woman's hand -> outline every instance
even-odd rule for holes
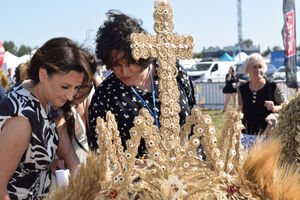
[[[143,168],[147,166],[147,160],[145,159],[135,159],[135,165],[139,167],[139,168]]]
[[[268,134],[272,133],[274,128],[275,128],[276,124],[277,124],[277,120],[279,115],[278,113],[272,113],[268,115],[265,119],[265,122],[266,120],[268,127],[267,125]]]
[[[272,111],[273,113],[274,111],[274,107],[275,109],[274,102],[272,101],[266,101],[265,100],[264,105],[267,109],[268,110]]]
[[[55,159],[51,165],[51,171],[53,175],[55,175],[55,171],[61,169],[65,169],[64,160],[61,160]]]

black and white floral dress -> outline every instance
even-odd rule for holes
[[[109,75],[96,90],[92,99],[89,109],[89,115],[90,129],[87,134],[90,148],[94,150],[98,150],[98,144],[97,135],[95,131],[96,125],[96,118],[99,116],[105,120],[106,112],[110,110],[115,116],[122,141],[123,148],[126,148],[126,140],[130,138],[129,129],[134,126],[133,122],[138,113],[141,108],[145,107],[143,103],[132,90],[132,89],[124,84],[113,74]],[[193,86],[185,70],[177,63],[178,71],[177,81],[180,94],[179,103],[181,107],[180,118],[180,125],[184,124],[186,116],[191,114],[190,113],[191,108],[194,107],[195,103],[194,91]],[[153,111],[153,107],[152,92],[144,91],[137,87],[133,87],[147,104],[149,108]],[[159,108],[161,104],[159,100],[159,91],[158,82],[159,78],[156,72],[154,77],[155,99],[156,109],[159,118],[160,114]],[[146,152],[145,141],[142,139],[139,149],[139,157]],[[157,73],[157,64],[155,64],[156,70]]]
[[[23,88],[21,84],[18,84],[10,90],[8,94],[0,101],[0,130],[1,130],[6,120],[13,117],[21,116],[29,120],[32,128],[32,133],[29,146],[23,155],[15,171],[9,181],[7,188],[11,200],[23,200],[43,199],[49,192],[51,185],[51,175],[50,166],[53,160],[58,144],[58,136],[55,124],[48,116],[37,98],[27,90]],[[10,134],[14,134],[12,131]]]

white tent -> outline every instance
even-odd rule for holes
[[[22,57],[18,57],[14,55],[7,51],[6,50],[4,57],[4,61],[0,69],[7,73],[7,71],[10,67],[11,68],[14,75],[15,68],[17,68],[19,64],[25,63],[31,59],[31,55],[23,55]]]
[[[242,53],[239,53],[233,58],[237,61],[245,61],[248,56],[245,52],[240,52]]]

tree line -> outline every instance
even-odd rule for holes
[[[23,44],[19,47],[16,46],[13,41],[4,41],[3,43],[5,50],[19,57],[30,53],[34,48],[24,45]],[[275,46],[271,48],[269,47],[264,51],[261,53],[263,57],[264,56],[268,55],[271,51],[277,51],[284,50],[279,46]],[[253,44],[253,42],[251,39],[247,39],[243,41],[243,45],[250,46],[254,45]],[[198,52],[195,52],[193,57],[196,58],[203,58],[203,56],[202,52],[196,53]],[[298,45],[297,50],[300,51],[300,46],[299,47]]]
[[[267,49],[261,53],[262,56],[266,56],[273,51],[279,51],[284,50],[279,46],[274,46],[271,48],[272,47],[267,47]],[[250,39],[245,39],[242,44],[248,47],[252,46],[253,45],[253,41]],[[197,53],[194,53],[193,59],[194,58],[203,58],[203,53],[201,52]],[[300,51],[300,44],[297,48],[296,46],[296,50],[299,51]]]
[[[23,44],[19,47],[17,47],[13,41],[4,41],[3,44],[5,51],[7,51],[16,56],[20,57],[24,55],[29,54],[34,48],[24,45]]]

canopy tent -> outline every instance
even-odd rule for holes
[[[218,60],[221,61],[233,61],[234,60],[229,54],[225,52],[221,57],[220,56]]]
[[[245,61],[248,56],[245,52],[241,52],[237,54],[234,58],[234,60],[239,61]]]
[[[19,65],[20,64],[28,62],[31,58],[31,55],[24,55],[20,57],[18,57],[14,55],[7,51],[6,51],[4,55],[4,61],[1,67],[1,71],[2,69],[6,74],[9,68],[13,69],[12,70],[13,75],[16,67],[17,68]]]

